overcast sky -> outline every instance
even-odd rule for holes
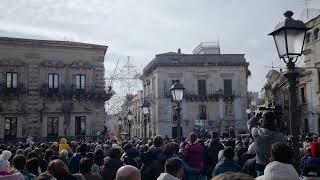
[[[278,22],[283,21],[283,13],[289,9],[295,12],[294,18],[300,19],[302,11],[305,7],[305,0],[0,0],[0,36],[5,36],[76,41],[103,44],[109,46],[106,58],[106,69],[113,69],[117,59],[124,63],[127,56],[131,56],[134,63],[140,71],[156,54],[176,50],[181,47],[183,53],[191,53],[193,48],[201,42],[220,40],[222,53],[244,53],[247,60],[250,64],[249,68],[253,74],[249,80],[249,90],[260,90],[265,82],[265,75],[270,68],[264,66],[271,66],[273,61],[274,66],[284,66],[277,56],[272,37],[267,36]],[[320,8],[320,0],[314,0],[308,3],[310,8]],[[299,65],[304,64],[300,60]]]

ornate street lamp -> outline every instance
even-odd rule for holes
[[[181,109],[180,104],[183,99],[184,95],[185,88],[183,86],[179,81],[177,81],[172,85],[171,89],[171,92],[173,100],[176,104],[177,105],[175,109],[177,112],[177,137],[180,141],[181,135],[181,119],[180,115]]]
[[[285,20],[280,23],[275,27],[274,31],[269,34],[273,36],[279,57],[281,59],[286,63],[287,70],[283,75],[288,79],[289,95],[289,124],[290,134],[293,138],[293,145],[294,151],[299,152],[298,140],[299,130],[300,129],[299,122],[297,122],[296,105],[296,79],[299,73],[295,69],[295,62],[297,61],[298,57],[302,55],[306,32],[309,30],[302,21],[293,19],[291,15],[295,14],[291,11],[284,12]]]
[[[127,121],[128,129],[128,135],[130,141],[131,138],[131,129],[132,121],[134,117],[134,116],[130,110],[129,109],[127,115],[128,123]]]
[[[144,100],[141,107],[144,118],[144,141],[146,144],[147,140],[147,129],[148,117],[150,112],[149,111],[150,104],[145,98]]]

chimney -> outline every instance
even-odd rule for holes
[[[182,49],[178,48],[178,54],[181,54],[181,50]]]

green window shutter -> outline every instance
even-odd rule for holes
[[[206,80],[198,80],[198,95],[203,96],[207,95],[206,94]]]
[[[224,95],[228,96],[232,95],[232,80],[229,79],[225,79],[224,82]]]

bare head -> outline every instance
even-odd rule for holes
[[[141,177],[140,172],[136,167],[129,165],[125,165],[118,169],[117,173],[116,174],[116,180],[141,180]]]

